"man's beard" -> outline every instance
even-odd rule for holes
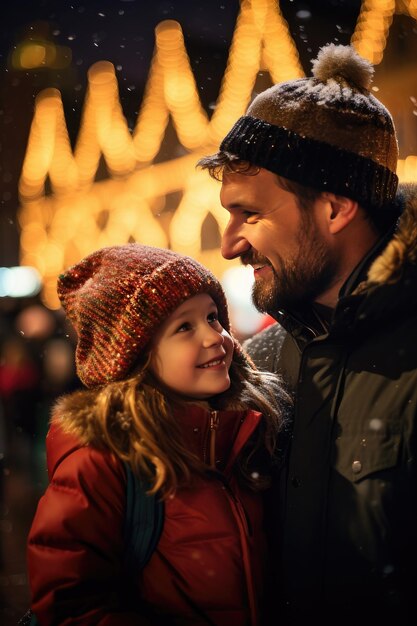
[[[252,297],[254,304],[258,310],[264,313],[273,314],[276,310],[296,311],[315,301],[315,299],[329,287],[335,274],[336,268],[325,242],[309,217],[305,216],[298,239],[298,252],[294,257],[286,260],[278,257],[279,268],[270,267],[273,275],[266,279],[256,279],[252,292]],[[248,263],[249,254],[245,256],[244,263]]]

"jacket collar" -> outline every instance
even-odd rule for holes
[[[214,436],[216,456],[219,462],[218,468],[223,469],[232,465],[260,422],[261,414],[253,410],[213,410],[191,403],[186,405],[185,410],[179,410],[175,412],[184,438],[188,445],[202,461],[209,463],[209,453],[210,441]]]
[[[218,448],[218,454],[222,461],[222,466],[231,467],[259,424],[262,415],[254,410],[223,410],[215,411],[198,404],[189,403],[185,405],[185,409],[175,411],[182,434],[189,447],[204,461],[205,447],[209,442],[209,434],[211,420],[215,412],[217,421],[216,444]],[[96,430],[91,422],[91,407],[95,402],[97,390],[79,390],[73,393],[60,398],[53,409],[51,424],[47,437],[48,445],[48,473],[53,473],[56,466],[68,455],[83,445],[89,445],[102,447],[102,441],[97,439],[98,435]]]
[[[367,274],[366,279],[360,288],[361,291],[372,285],[392,284],[400,281],[404,272],[408,267],[417,265],[417,185],[409,183],[400,185],[396,201],[402,205],[403,209],[393,234],[385,247],[372,263]]]
[[[339,292],[339,299],[352,294],[358,286],[366,282],[370,268],[375,261],[382,255],[385,249],[393,237],[398,226],[398,222],[389,232],[379,239],[376,243],[354,269],[341,288]]]

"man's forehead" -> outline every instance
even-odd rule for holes
[[[278,180],[277,175],[263,168],[256,168],[253,173],[236,171],[224,171],[222,181],[222,189],[233,187],[240,188],[254,189],[258,188],[261,189],[265,185],[272,185],[277,186]]]

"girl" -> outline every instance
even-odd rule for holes
[[[172,625],[256,626],[260,624],[265,572],[265,546],[262,492],[268,485],[268,470],[288,399],[276,376],[255,371],[230,333],[226,299],[218,280],[196,261],[171,251],[135,244],[103,248],[84,259],[58,278],[58,295],[77,333],[76,364],[79,377],[89,390],[81,390],[61,399],[54,409],[47,441],[47,458],[50,483],[38,506],[28,538],[28,563],[33,611],[41,625],[161,626]],[[123,567],[123,524],[126,501],[126,475],[124,462],[164,505],[163,530],[157,545],[144,569],[128,576]],[[126,588],[135,588],[126,602]]]

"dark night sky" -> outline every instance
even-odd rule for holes
[[[81,85],[85,87],[87,70],[94,62],[105,59],[120,67],[118,74],[122,105],[127,116],[134,116],[141,99],[153,50],[155,26],[164,19],[173,19],[180,22],[203,103],[207,107],[217,97],[240,4],[238,0],[176,0],[168,1],[134,0],[38,1],[19,0],[7,10],[1,25],[1,51],[5,64],[14,45],[29,35],[35,38],[39,34],[72,50],[72,66],[64,72],[52,72],[48,70],[38,70],[27,77],[34,89],[38,91],[45,87],[58,87],[67,105],[69,126],[76,130],[81,110],[80,104],[85,90],[75,91]],[[340,43],[348,43],[359,11],[360,0],[328,0],[305,2],[294,0],[281,0],[280,7],[288,22],[306,72],[309,72],[309,59],[315,55],[320,45],[339,38]]]

